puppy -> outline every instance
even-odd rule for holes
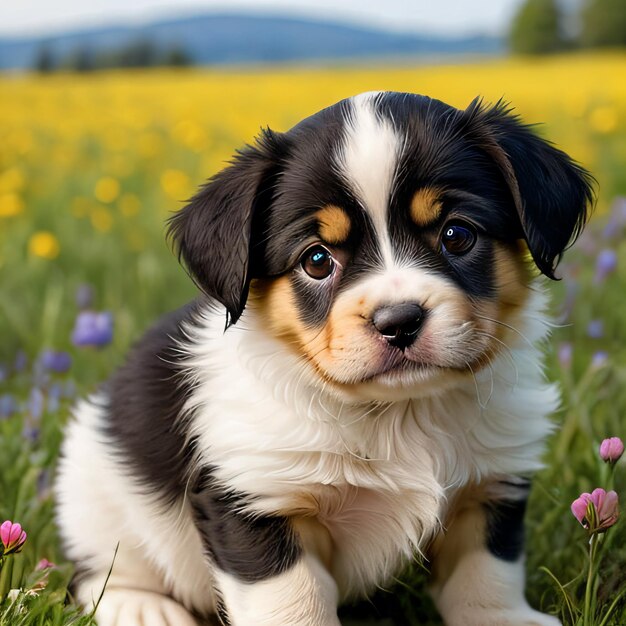
[[[114,561],[97,613],[100,626],[189,626],[218,612],[229,625],[337,626],[337,604],[385,584],[411,559],[421,555],[431,564],[431,594],[448,626],[554,626],[559,620],[534,611],[524,599],[523,518],[531,474],[537,469],[559,393],[543,379],[538,345],[546,336],[546,299],[539,274],[552,278],[560,256],[584,225],[592,200],[591,177],[563,153],[532,133],[502,102],[488,108],[477,99],[462,111],[425,96],[387,92],[361,94],[320,111],[285,133],[264,131],[254,145],[246,147],[171,220],[170,235],[203,297],[157,324],[135,347],[127,361],[100,392],[77,406],[66,436],[56,485],[58,523],[68,554],[77,566],[76,596],[89,610],[98,599]]]

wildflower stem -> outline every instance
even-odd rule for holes
[[[13,569],[12,565],[13,559],[3,556],[1,561],[0,576],[0,602],[4,600],[8,593],[11,588],[11,582],[13,573]]]
[[[615,464],[605,464],[605,485],[606,485],[605,489],[608,491],[614,489],[614,472]]]
[[[592,619],[592,603],[591,599],[595,578],[595,560],[597,544],[597,532],[591,535],[589,543],[589,564],[585,594],[584,611],[584,615],[583,626],[593,626]]]

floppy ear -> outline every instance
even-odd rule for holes
[[[277,174],[281,157],[281,143],[279,135],[264,129],[255,144],[239,151],[229,166],[210,179],[190,201],[187,205],[169,220],[168,235],[173,241],[179,257],[200,289],[224,305],[227,311],[227,326],[236,323],[245,308],[250,280],[262,269],[255,266],[255,272],[250,271],[250,258],[257,239],[262,239],[262,224],[258,223],[272,199],[272,183]],[[255,264],[260,261],[255,257]]]
[[[530,126],[523,124],[505,103],[501,101],[488,108],[484,107],[480,99],[475,99],[466,110],[470,130],[481,146],[496,162],[511,192],[527,245],[535,263],[542,273],[553,279],[555,270],[565,249],[578,237],[588,218],[594,201],[594,178],[566,154],[533,133]]]

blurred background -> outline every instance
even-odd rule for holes
[[[94,388],[122,358],[131,342],[157,317],[192,298],[195,290],[164,241],[164,222],[204,180],[222,167],[236,148],[252,140],[262,125],[284,131],[308,114],[358,92],[385,89],[426,94],[463,108],[478,94],[492,102],[504,97],[527,122],[589,169],[599,181],[598,205],[591,225],[561,267],[562,282],[554,284],[556,329],[548,349],[549,375],[564,386],[564,410],[530,514],[529,594],[535,603],[558,608],[558,593],[551,594],[539,564],[547,564],[561,576],[575,575],[577,561],[570,551],[578,529],[562,524],[571,497],[592,486],[596,470],[590,444],[606,436],[626,434],[626,313],[624,309],[626,201],[626,2],[622,0],[422,0],[233,0],[229,2],[154,0],[23,0],[0,5],[0,436],[11,445],[0,461],[0,515],[22,516],[38,546],[25,551],[23,569],[43,555],[62,561],[51,522],[49,484],[63,424],[74,396]],[[412,586],[378,602],[379,617],[388,624],[437,623],[431,609],[422,609],[424,596]],[[623,585],[624,549],[614,549],[611,574],[599,589],[606,601]],[[367,617],[371,605],[352,614]]]
[[[94,288],[95,306],[115,311],[115,342],[122,350],[153,317],[185,301],[194,291],[171,257],[163,239],[163,223],[205,178],[219,170],[236,148],[251,140],[262,125],[282,131],[320,108],[363,90],[386,89],[423,93],[463,108],[478,94],[489,101],[506,98],[528,123],[544,123],[538,129],[594,172],[600,183],[599,212],[604,214],[625,193],[626,131],[626,4],[621,0],[496,0],[470,4],[462,0],[431,2],[333,0],[190,0],[184,4],[159,0],[95,0],[87,4],[78,0],[29,0],[0,6],[0,334],[0,363],[22,348],[32,354],[43,346],[70,347],[72,319],[65,311],[80,284]],[[119,352],[108,351],[113,362]]]

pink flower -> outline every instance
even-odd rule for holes
[[[49,561],[45,558],[42,558],[38,563],[35,568],[35,572],[41,573],[39,580],[32,586],[31,591],[37,594],[45,589],[48,583],[49,573],[52,568],[56,567],[55,564]]]
[[[35,568],[35,571],[43,571],[55,567],[55,564],[49,561],[45,558],[42,558],[38,563]]]
[[[572,503],[571,508],[572,513],[581,524],[585,528],[592,534],[598,532],[605,532],[607,529],[615,524],[619,516],[618,499],[617,493],[613,491],[606,492],[604,489],[598,488],[591,493],[583,493]]]
[[[3,548],[3,555],[20,552],[28,536],[19,523],[14,523],[7,519],[0,527],[0,538]]]
[[[599,453],[602,460],[608,463],[613,464],[617,462],[624,452],[624,444],[619,437],[612,437],[603,440],[599,449]]]

